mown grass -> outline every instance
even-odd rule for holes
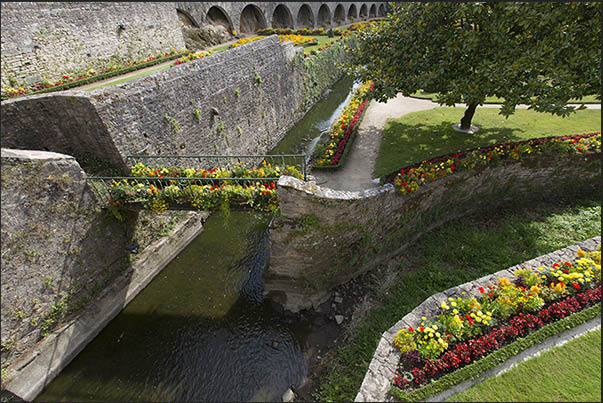
[[[86,91],[90,91],[118,84],[142,77],[161,71],[165,70],[173,66],[174,60],[172,60],[165,64],[160,65],[149,69],[150,70],[144,70],[136,74],[112,81],[106,81],[94,86],[87,88]]]
[[[317,44],[312,46],[304,47],[304,52],[305,54],[309,54],[312,50],[314,50],[318,51],[319,48],[329,42],[335,43],[339,38],[340,37],[331,37],[325,36],[314,35],[310,36],[305,36],[303,37],[311,38],[315,38],[317,42]]]
[[[351,401],[355,398],[382,333],[431,295],[457,285],[523,262],[577,242],[585,240],[601,233],[601,204],[598,196],[584,201],[561,197],[556,200],[533,205],[528,209],[501,209],[451,222],[444,227],[426,234],[409,249],[400,265],[398,282],[379,298],[377,307],[372,309],[354,333],[328,360],[329,365],[316,398],[321,401]]]
[[[536,402],[559,402],[563,401],[590,402],[601,401],[601,330],[597,330],[573,340],[562,346],[554,348],[519,364],[507,372],[483,382],[462,393],[454,395],[446,401],[463,402],[500,402],[513,401]]]
[[[473,134],[463,134],[452,129],[452,124],[459,123],[466,108],[438,107],[430,110],[410,113],[397,119],[389,119],[385,127],[373,177],[381,177],[412,164],[441,155],[497,143],[525,140],[532,138],[592,132],[601,130],[601,110],[582,110],[566,118],[519,108],[508,120],[498,113],[498,108],[477,108],[472,123],[481,129]]]
[[[593,94],[592,96],[587,96],[580,99],[570,99],[569,103],[589,103],[600,104],[601,100],[596,98]],[[413,97],[423,99],[427,99],[431,100],[435,102],[437,94],[433,93],[428,93],[421,90],[411,96]],[[487,97],[484,103],[487,104],[498,104],[503,102],[502,98],[491,96],[493,97]]]

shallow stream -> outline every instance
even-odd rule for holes
[[[302,316],[287,315],[263,298],[262,273],[268,262],[269,253],[267,228],[271,216],[255,212],[232,212],[228,215],[214,214],[204,223],[204,231],[185,248],[57,377],[35,401],[280,401],[282,395],[291,385],[298,384],[307,374],[308,339],[317,326]],[[325,133],[350,97],[352,80],[345,78],[335,84],[327,97],[316,104],[273,150],[272,154],[311,151],[321,133]]]

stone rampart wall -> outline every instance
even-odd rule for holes
[[[175,49],[180,50],[185,47],[175,4],[169,2],[2,2],[1,54],[2,87],[24,85],[44,79],[57,80],[65,73],[86,71],[91,68],[98,68],[129,59],[137,60],[155,55],[159,52]]]
[[[1,337],[2,345],[1,354],[3,370],[16,361],[64,318],[76,314],[120,274],[127,287],[130,278],[138,276],[131,266],[153,241],[161,238],[160,232],[173,226],[189,217],[198,217],[198,213],[168,212],[148,218],[145,213],[127,212],[118,220],[107,210],[101,210],[86,181],[86,175],[73,157],[51,152],[12,150],[3,148],[1,159],[1,250]],[[139,243],[140,255],[131,255],[125,248],[134,242]],[[201,223],[199,219],[193,223],[197,235],[201,230]],[[168,264],[160,257],[154,256],[153,262]],[[191,240],[182,235],[180,240]],[[163,250],[161,255],[168,256]]]
[[[304,59],[301,48],[292,48],[292,43],[281,44],[276,35],[124,83],[92,91],[70,91],[36,95],[3,101],[1,105],[2,113],[1,147],[55,151],[77,156],[88,153],[118,164],[129,154],[262,154],[272,149],[285,134],[342,74],[340,65],[344,56],[341,44],[334,45],[316,56]]]
[[[401,252],[425,233],[450,221],[460,219],[465,215],[504,206],[527,203],[552,197],[561,192],[579,195],[584,192],[591,195],[600,191],[600,154],[582,155],[567,155],[552,157],[535,156],[518,161],[508,161],[496,166],[457,173],[420,188],[415,192],[402,196],[394,193],[392,184],[360,192],[336,191],[290,177],[280,177],[278,190],[282,217],[270,229],[271,253],[269,268],[265,273],[265,293],[293,311],[316,306],[327,299],[329,289],[343,283]]]

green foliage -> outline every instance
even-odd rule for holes
[[[199,108],[195,108],[193,112],[194,115],[197,119],[199,122],[201,119],[201,112]]]
[[[517,211],[501,209],[454,221],[439,229],[429,232],[416,241],[406,254],[409,259],[401,262],[400,269],[404,271],[400,276],[398,283],[388,290],[388,294],[379,296],[378,306],[370,311],[357,329],[329,360],[329,367],[321,382],[320,391],[317,397],[318,401],[352,401],[359,389],[373,354],[383,332],[431,295],[449,288],[517,264],[600,234],[601,230],[600,203],[597,199],[582,201],[561,195],[558,199],[531,205],[529,209]],[[416,262],[409,266],[405,262]]]
[[[225,123],[222,121],[220,121],[218,125],[217,124],[216,132],[219,136],[220,135],[224,132],[225,128]]]
[[[168,116],[170,115],[165,114],[164,117],[164,122],[171,124],[173,132],[176,134],[178,134],[180,127],[178,122],[175,118]]]
[[[601,29],[600,25],[601,9],[597,3],[555,3],[551,2],[521,3],[506,2],[486,3],[417,2],[413,3],[393,3],[391,17],[378,24],[360,30],[355,45],[349,45],[352,63],[349,69],[361,81],[375,80],[375,98],[382,102],[400,93],[409,96],[420,90],[438,94],[438,103],[451,106],[460,102],[476,106],[482,104],[487,97],[494,96],[504,99],[500,113],[507,117],[513,113],[517,104],[527,104],[537,111],[567,116],[577,108],[567,105],[568,99],[596,95],[600,100]]]
[[[235,95],[238,99],[240,96],[240,90],[239,88],[235,88]]]

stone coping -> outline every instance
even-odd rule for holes
[[[294,189],[319,198],[341,200],[356,200],[374,197],[382,193],[394,193],[394,186],[388,183],[382,186],[356,191],[337,190],[326,187],[319,186],[313,181],[306,182],[291,176],[286,176],[284,175],[279,178],[278,186],[283,187],[289,187]]]
[[[590,239],[530,260],[497,272],[446,290],[431,296],[404,317],[393,326],[383,333],[377,348],[370,363],[355,401],[396,401],[393,397],[387,394],[400,359],[400,353],[393,343],[397,333],[404,328],[415,327],[420,322],[420,318],[439,309],[441,302],[452,296],[458,296],[462,292],[475,296],[480,296],[479,287],[484,287],[498,280],[498,277],[505,277],[512,281],[516,279],[514,272],[522,268],[528,268],[534,270],[542,265],[550,266],[559,260],[568,261],[575,259],[578,248],[588,251],[594,251],[601,243],[601,237],[597,236]],[[497,368],[482,377],[476,378],[474,383],[464,383],[465,389],[498,373],[501,369]],[[459,388],[454,394],[464,390]]]
[[[210,214],[204,212],[200,213],[190,212],[188,217],[177,225],[170,235],[155,241],[141,252],[140,256],[131,265],[132,270],[128,270],[115,279],[113,283],[99,293],[76,317],[60,326],[40,341],[8,368],[7,382],[3,382],[3,387],[22,399],[29,401],[35,399],[38,395],[104,327],[162,271],[164,267],[184,249],[203,229],[202,224]]]

